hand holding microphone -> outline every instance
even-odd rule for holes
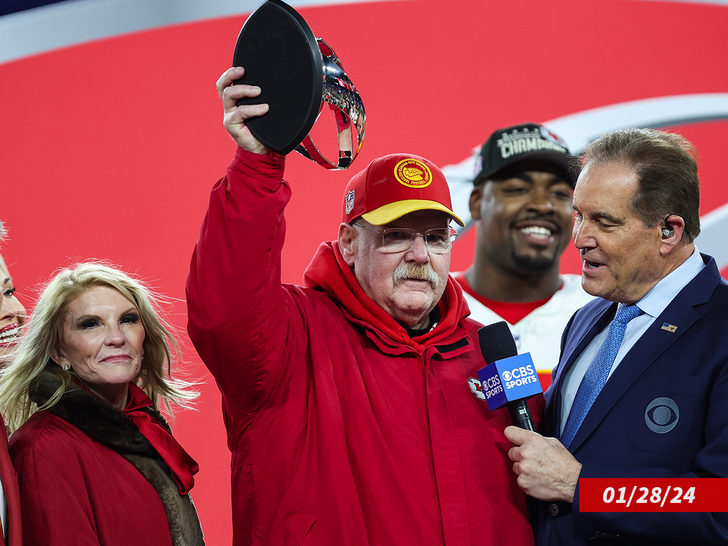
[[[533,362],[529,354],[518,355],[515,342],[506,323],[499,322],[481,328],[478,333],[482,354],[488,365],[477,372],[490,411],[506,406],[516,427],[534,432],[534,426],[527,403],[527,399],[543,391]],[[572,502],[581,469],[581,465],[558,440],[508,427],[505,431],[506,437],[516,445],[509,450],[508,456],[514,463],[513,469],[519,478],[519,485],[529,495],[544,501],[558,500]]]

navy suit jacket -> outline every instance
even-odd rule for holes
[[[568,448],[582,465],[581,478],[665,478],[728,477],[728,286],[711,257],[702,254],[706,266],[672,301],[625,356],[605,385]],[[595,544],[676,544],[695,545],[728,544],[728,513],[587,513],[579,511],[579,487],[572,503],[538,502],[536,529],[538,546],[586,545],[588,540],[599,537]],[[615,316],[617,304],[597,298],[576,312],[564,331],[560,362],[553,372],[553,382],[547,393],[541,433],[558,438],[561,427],[561,390],[566,372],[591,341]],[[649,405],[655,401],[661,407],[657,417]],[[666,323],[677,327],[673,333],[661,327]]]

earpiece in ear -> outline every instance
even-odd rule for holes
[[[674,230],[672,228],[668,227],[663,227],[662,230],[662,234],[664,238],[668,238],[673,236],[674,232]]]

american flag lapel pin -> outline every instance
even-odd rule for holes
[[[671,333],[675,333],[678,327],[675,325],[664,322],[660,329]]]

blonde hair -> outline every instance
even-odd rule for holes
[[[179,346],[171,332],[171,328],[157,312],[159,298],[139,281],[112,267],[96,262],[87,262],[60,271],[46,286],[36,304],[21,342],[12,356],[12,363],[0,373],[0,411],[5,417],[8,427],[12,431],[16,430],[38,409],[48,409],[59,401],[71,379],[71,372],[64,370],[59,366],[51,366],[50,370],[61,379],[61,386],[43,406],[37,408],[29,397],[29,385],[53,360],[51,355],[63,346],[63,327],[69,305],[86,291],[99,286],[113,288],[135,305],[146,333],[143,344],[144,356],[139,374],[135,382],[151,399],[156,409],[162,401],[168,414],[172,414],[170,403],[185,408],[191,407],[190,402],[199,395],[188,382],[172,378],[171,365],[179,350]]]

